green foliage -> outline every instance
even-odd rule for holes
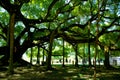
[[[11,12],[12,9],[8,7],[15,4],[17,7],[15,7],[16,15],[16,23],[14,29],[15,29],[14,34],[16,40],[18,36],[20,39],[20,45],[24,47],[23,43],[28,39],[32,40],[29,44],[34,44],[31,42],[36,41],[38,41],[43,39],[44,36],[45,40],[46,41],[43,40],[43,43],[38,43],[46,47],[45,43],[49,44],[49,39],[51,32],[58,28],[58,34],[56,30],[56,32],[54,41],[53,46],[53,54],[63,55],[62,54],[62,46],[63,48],[61,36],[65,41],[65,52],[66,56],[70,54],[70,53],[74,53],[74,51],[70,44],[68,42],[80,43],[82,45],[80,46],[79,47],[79,53],[82,54],[87,53],[87,47],[84,47],[84,43],[88,43],[88,26],[90,26],[90,38],[91,44],[92,46],[91,49],[93,50],[91,53],[95,54],[94,53],[94,46],[92,44],[93,43],[95,42],[97,34],[96,33],[97,27],[99,27],[98,36],[100,43],[105,46],[106,45],[110,47],[114,45],[115,48],[120,48],[120,37],[119,39],[120,33],[119,35],[120,29],[120,22],[119,18],[120,14],[119,10],[120,4],[119,0],[104,0],[100,1],[99,9],[98,8],[98,0],[58,0],[60,1],[54,0],[10,0],[10,4],[6,2],[6,3],[2,0],[0,3],[1,7],[0,8],[0,23],[1,23],[3,27],[0,26],[0,35],[1,33],[0,40],[0,46],[3,46],[7,44],[7,43],[3,37],[4,35],[5,39],[7,37],[5,33],[4,31],[3,33],[3,28],[8,28],[9,26],[9,20]],[[30,37],[29,35],[29,29],[32,29],[30,28],[34,29],[31,33]],[[34,47],[34,53],[36,56],[37,51],[36,47],[35,49]],[[20,7],[20,12],[22,13],[19,13],[18,7]],[[101,10],[100,11],[100,15],[99,15],[98,14],[98,10]],[[100,26],[96,26],[97,21],[99,25]],[[100,20],[98,21],[98,15]],[[25,28],[27,30],[24,32]],[[5,5],[5,4],[9,4],[10,5]],[[28,50],[29,54],[31,53]],[[74,24],[78,24],[78,26],[76,25]],[[20,16],[18,15],[23,14]],[[101,49],[100,52],[102,53]],[[30,46],[27,47],[31,47],[31,45]],[[22,4],[21,6],[19,5]],[[21,32],[23,31],[24,33]],[[19,43],[15,43],[18,44],[19,44]]]
[[[6,46],[7,44],[5,40],[4,39],[0,39],[0,46]]]
[[[63,43],[61,38],[54,40],[53,47],[54,47],[53,50],[53,55],[58,55],[62,56],[63,54]],[[72,45],[68,44],[70,43],[65,42],[65,48],[64,46],[65,56],[66,56],[70,55],[73,51],[74,53],[74,48],[73,50]]]
[[[24,31],[22,30],[26,27],[25,26],[22,22],[17,22],[15,26],[15,27],[14,31],[15,29],[14,34],[16,38],[18,35],[20,35],[21,31]]]
[[[118,34],[114,33],[108,33],[110,34],[105,34],[98,39],[105,45],[108,45],[109,46],[117,43],[116,42],[116,41],[118,37]],[[114,38],[113,39],[113,37],[114,37]]]
[[[4,8],[0,7],[0,25],[1,23],[0,28],[0,46],[6,46],[7,45],[6,38],[7,40],[6,36],[7,37],[6,35],[9,21],[9,14]]]
[[[43,0],[31,0],[30,2],[23,5],[21,9],[22,14],[26,17],[32,19],[38,19],[42,17],[45,17],[47,11],[48,5],[51,3],[49,1]],[[33,16],[33,14],[34,14],[34,15]]]
[[[36,57],[38,52],[38,48],[36,47],[37,46],[33,47],[32,57]],[[27,52],[27,56],[30,57],[31,57],[31,48],[28,48]]]
[[[0,18],[0,22],[5,25],[8,25],[9,21],[9,14],[4,8],[0,7],[0,16],[1,14]]]

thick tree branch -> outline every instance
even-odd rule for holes
[[[114,24],[119,18],[115,18],[111,23],[111,24],[107,26],[103,26],[102,30],[101,31],[100,33],[99,31],[98,37],[99,37],[105,33],[106,32],[107,34],[107,29],[111,28]]]
[[[75,37],[62,32],[60,33],[59,34],[60,38],[61,37],[68,42],[72,44],[73,43],[87,43],[88,42],[88,38],[85,38]],[[90,38],[90,40],[89,38],[90,42],[94,42],[95,40],[95,38]]]
[[[51,4],[49,5],[46,16],[45,17],[46,20],[50,15],[50,12],[53,7],[59,0],[53,0]]]

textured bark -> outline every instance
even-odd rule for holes
[[[22,56],[24,53],[29,48],[29,45],[26,44],[19,46],[15,45],[15,49],[16,51],[14,52],[14,55],[13,55],[13,63],[18,63],[18,65],[27,65],[27,64],[30,64],[27,62],[23,60],[22,60]],[[9,62],[9,57],[10,57],[10,54],[9,54],[9,47],[5,46],[4,47],[0,47],[0,55],[3,55],[3,57],[0,60],[1,65],[5,66],[4,65],[8,65],[9,63],[8,62]],[[23,61],[23,62],[22,62]]]
[[[9,72],[11,75],[14,71],[13,68],[14,70],[13,65],[13,53],[15,52],[14,47],[14,32],[15,18],[15,13],[11,14],[10,16],[9,29],[9,35],[8,39],[9,37],[8,41],[10,41],[8,43],[10,52],[9,65]]]
[[[50,36],[49,48],[48,55],[47,64],[47,68],[48,70],[52,69],[51,62],[52,50],[53,43],[54,39],[55,32],[54,30]]]

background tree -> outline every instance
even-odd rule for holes
[[[74,44],[76,45],[72,45],[74,46],[75,54],[75,66],[78,67],[79,67],[78,62],[78,44]]]
[[[40,46],[39,45],[37,46],[38,50],[37,56],[37,60],[36,64],[38,64],[39,66],[40,62]]]

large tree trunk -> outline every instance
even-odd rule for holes
[[[22,56],[26,51],[28,48],[32,47],[30,42],[28,40],[24,41],[24,42],[21,46],[19,45],[15,45],[16,47],[16,53],[15,53],[13,58],[15,63],[19,63],[17,64],[22,65],[24,66],[25,64],[25,66],[29,64],[30,66],[30,63],[23,60],[22,61]],[[28,45],[28,43],[29,43],[29,44]]]
[[[24,66],[25,64],[25,66],[29,64],[31,64],[26,61],[22,60],[22,56],[26,51],[28,48],[32,47],[32,42],[28,39],[24,40],[24,41],[21,46],[20,43],[17,39],[17,41],[15,40],[14,48],[15,48],[14,54],[13,57],[13,63],[18,63],[18,67],[20,64],[20,66]],[[0,63],[2,63],[0,65],[6,65],[7,67],[9,63],[8,63],[10,55],[9,52],[9,47],[7,46],[2,46],[4,47],[0,47],[0,55],[5,55],[0,59]],[[28,43],[29,43],[29,44],[28,45]]]
[[[26,65],[31,64],[27,62],[23,60],[22,61],[22,56],[26,50],[31,46],[27,44],[30,42],[26,41],[25,42],[24,44],[20,46],[18,45],[14,45],[15,49],[15,51],[13,57],[13,63],[18,63],[18,65],[24,65],[22,66]],[[5,46],[4,47],[0,47],[0,55],[4,55],[0,60],[1,65],[5,66],[4,65],[8,66],[9,63],[8,63],[10,55],[9,52],[9,47]]]
[[[47,68],[48,70],[52,69],[51,60],[52,53],[52,49],[54,38],[55,32],[54,30],[50,36],[49,48],[47,61]]]
[[[9,37],[8,42],[10,52],[9,65],[9,72],[11,75],[14,71],[13,64],[13,60],[14,46],[14,32],[15,18],[15,13],[12,13],[10,16],[9,30],[9,35],[8,39]]]

